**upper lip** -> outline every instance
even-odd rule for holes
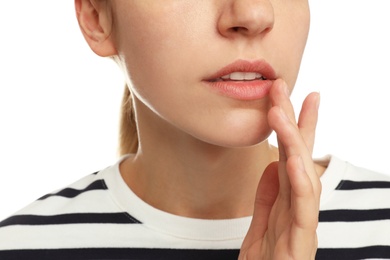
[[[213,74],[209,77],[207,77],[206,81],[214,81],[226,75],[228,75],[234,72],[252,72],[261,74],[264,77],[269,80],[274,80],[276,79],[276,75],[274,70],[269,63],[268,63],[264,60],[257,60],[253,61],[243,60],[238,60],[224,67]]]

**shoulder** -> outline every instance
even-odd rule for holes
[[[133,224],[138,222],[127,213],[122,211],[112,198],[107,186],[105,178],[109,175],[115,174],[115,166],[111,166],[101,171],[88,175],[83,178],[64,188],[48,194],[40,198],[21,210],[17,212],[12,216],[0,222],[0,256],[2,251],[7,250],[31,249],[35,248],[46,249],[51,248],[76,247],[91,246],[91,243],[98,245],[108,232],[120,229],[120,224]]]
[[[322,160],[322,163],[327,166],[327,170],[326,170],[324,175],[321,179],[324,185],[330,186],[331,190],[354,190],[377,189],[383,189],[385,190],[390,189],[390,173],[383,173],[375,171],[362,167],[355,165],[334,156],[329,156]]]
[[[90,174],[75,182],[63,188],[43,196],[15,213],[14,216],[27,215],[49,215],[77,211],[77,205],[84,203],[87,198],[91,196],[97,196],[102,191],[107,189],[103,179],[99,177],[99,172]],[[0,222],[0,226],[4,226],[12,217]]]
[[[349,258],[347,259],[375,258],[390,257],[390,242],[388,238],[390,231],[390,200],[386,199],[390,197],[390,175],[363,168],[352,164],[335,157],[330,157],[329,165],[322,179],[323,185],[323,193],[321,199],[321,209],[319,217],[319,225],[318,229],[319,247],[318,259],[326,259],[325,255],[333,255],[336,259]]]
[[[120,175],[119,170],[119,165],[123,160],[125,158],[121,158],[115,163],[99,171],[87,175],[72,183],[62,188],[47,194],[41,197],[27,206],[18,211],[10,218],[0,222],[0,227],[4,226],[17,216],[26,216],[35,215],[48,216],[69,214],[76,213],[96,212],[113,211],[114,209],[109,206],[113,204],[107,183],[107,180],[116,175]],[[115,183],[111,185],[110,189],[115,189]]]
[[[366,209],[375,207],[382,208],[390,208],[390,201],[383,199],[390,195],[390,174],[381,173],[357,166],[333,156],[328,157],[328,164],[327,169],[321,179],[323,187],[323,193],[321,197],[321,209],[324,210],[336,208],[347,208]]]

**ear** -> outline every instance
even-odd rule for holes
[[[76,13],[79,25],[83,35],[92,50],[98,55],[104,57],[113,56],[117,54],[117,50],[116,49],[111,35],[112,29],[112,21],[111,14],[108,9],[105,1],[87,0],[75,0]]]

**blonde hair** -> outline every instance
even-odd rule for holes
[[[132,94],[126,84],[124,91],[121,108],[119,136],[119,152],[120,156],[131,153],[136,153],[138,148],[138,139],[137,128],[133,106]]]
[[[138,138],[137,127],[135,119],[135,115],[133,105],[133,100],[131,92],[127,84],[125,86],[120,111],[119,137],[119,143],[118,152],[120,156],[131,153],[133,154],[137,152],[138,148]],[[102,0],[93,0],[105,3],[105,7],[109,11],[106,13],[110,14],[111,24],[111,33],[115,32],[114,31],[114,24],[115,22],[113,13],[114,11],[110,1]],[[121,62],[115,57],[111,57],[118,65]]]

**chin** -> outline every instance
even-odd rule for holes
[[[267,140],[271,133],[271,132],[263,134],[262,134],[251,137],[247,135],[239,139],[236,138],[231,140],[226,147],[237,148],[242,148],[254,146],[259,144]]]
[[[226,147],[248,147],[256,145],[263,142],[268,139],[272,132],[272,130],[269,126],[266,117],[266,115],[260,114],[256,111],[254,116],[249,113],[245,113],[245,115],[242,115],[235,120],[231,120],[228,125],[224,128],[221,127],[222,130],[219,136],[220,136],[221,140],[223,138]],[[226,131],[227,128],[230,131]]]
[[[257,107],[256,109],[237,109],[232,112],[217,116],[207,120],[198,121],[195,126],[191,120],[191,128],[186,128],[193,131],[185,131],[202,142],[217,146],[229,148],[240,148],[253,146],[263,142],[268,139],[268,138],[272,132],[272,130],[268,124],[267,113]]]
[[[209,137],[202,140],[207,143],[217,146],[228,148],[244,148],[254,146],[266,141],[272,132],[272,130],[268,128],[260,131],[252,131],[254,130],[246,131],[239,131],[235,130],[220,132],[219,135]]]

